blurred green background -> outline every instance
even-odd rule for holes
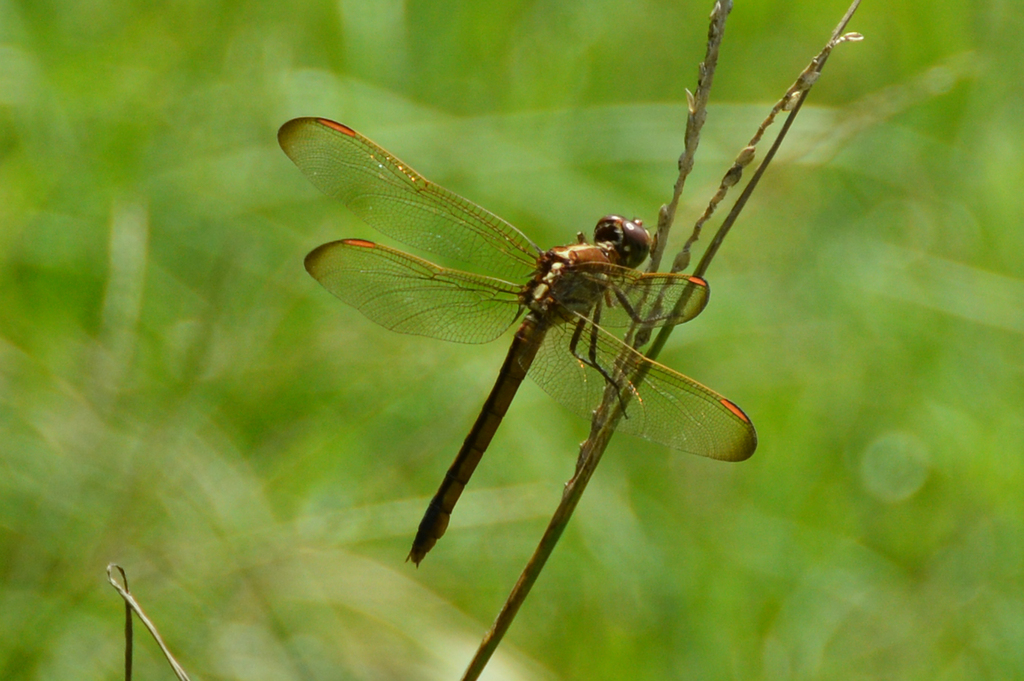
[[[428,176],[511,220],[544,247],[565,243],[612,211],[653,221],[669,195],[682,142],[685,97],[703,53],[710,2],[521,2],[0,0],[0,677],[11,679],[119,678],[123,604],[105,582],[104,567],[114,560],[195,679],[457,679],[543,530],[588,429],[531,384],[525,385],[439,545],[418,570],[403,562],[420,516],[489,389],[508,343],[464,346],[389,333],[329,296],[301,268],[305,252],[330,239],[380,236],[311,187],[276,145],[275,130],[292,116],[325,115],[355,127]],[[912,2],[865,4],[850,26],[867,40],[837,49],[777,162],[711,268],[712,304],[699,319],[679,329],[661,360],[732,398],[753,417],[761,442],[751,461],[731,465],[687,456],[623,436],[613,443],[562,542],[484,678],[497,679],[979,679],[1024,677],[1024,229],[1024,43],[1024,8],[1012,1]],[[734,154],[834,28],[846,1],[740,1],[730,20],[701,153],[680,213],[679,242]],[[139,678],[172,678],[149,639],[136,646]]]

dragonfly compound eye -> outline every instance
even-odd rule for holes
[[[651,237],[638,218],[631,221],[620,216],[610,215],[602,218],[595,228],[595,243],[609,243],[619,256],[619,264],[627,267],[634,268],[641,264],[649,254],[651,246]]]

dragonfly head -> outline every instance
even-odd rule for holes
[[[629,220],[617,215],[609,215],[600,219],[595,228],[594,237],[595,244],[609,246],[618,256],[617,264],[627,267],[634,268],[640,265],[648,256],[651,248],[651,237],[639,219]]]

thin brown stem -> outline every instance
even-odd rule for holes
[[[652,252],[647,271],[652,272],[658,271],[684,188],[686,180],[693,167],[702,129],[707,117],[707,106],[717,66],[727,18],[733,7],[731,0],[717,1],[711,13],[705,59],[698,66],[698,81],[694,93],[687,92],[688,113],[684,143],[684,150],[678,161],[678,176],[673,188],[673,194],[669,203],[660,207],[655,246]]]
[[[152,621],[148,618],[136,600],[129,591],[126,574],[120,566],[111,563],[107,568],[108,581],[124,600],[129,614],[133,612],[140,619],[160,648],[165,658],[172,668],[179,681],[189,681],[188,675],[171,653]],[[131,629],[130,625],[126,625],[126,671],[130,679],[130,651],[132,644]],[[118,584],[113,575],[115,569],[120,572],[124,585]]]
[[[607,385],[602,403],[595,412],[589,438],[581,446],[575,473],[564,489],[561,499],[538,545],[512,590],[491,628],[486,634],[462,678],[466,681],[477,679],[507,631],[563,533],[623,414],[623,406],[633,394],[629,388],[642,382],[649,364],[644,364],[632,372],[621,390],[611,383]],[[679,161],[679,174],[670,203],[662,207],[659,218],[658,241],[652,260],[660,261],[686,179],[692,165],[702,126],[706,117],[706,103],[717,60],[718,51],[731,1],[716,2],[712,15],[707,56],[702,65],[696,95],[689,98],[690,110],[687,127],[686,147]],[[859,4],[859,0],[854,1],[823,51],[812,62],[812,77],[805,71],[798,80],[799,90],[795,95],[792,87],[780,101],[779,110],[791,110],[791,114],[776,141],[731,212],[710,246],[699,266],[701,272],[706,271],[721,243],[774,154],[831,51],[840,42],[860,38],[854,34],[842,36],[842,32]],[[729,169],[725,182],[735,175],[729,187],[737,182],[744,167],[754,158],[752,149],[771,121],[767,119],[737,159],[739,170]],[[664,327],[647,355],[654,357],[667,340],[669,327]],[[774,109],[769,118],[773,120],[778,111]],[[693,237],[684,249],[694,242]]]

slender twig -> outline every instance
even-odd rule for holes
[[[764,133],[781,111],[790,111],[788,116],[775,140],[721,225],[692,274],[698,277],[704,277],[725,238],[752,194],[790,129],[833,49],[842,42],[862,40],[862,36],[857,33],[842,34],[861,0],[854,0],[823,49],[810,63],[784,95],[773,107],[748,144],[740,153],[721,181],[719,189],[696,224],[690,237],[677,255],[672,271],[681,271],[689,263],[689,249],[699,236],[700,230],[730,188],[738,182],[745,167],[753,160],[756,148]],[[664,325],[646,354],[651,359],[655,359],[667,341],[674,327]],[[673,314],[677,314],[688,303],[687,296],[683,296],[677,303]]]
[[[126,681],[130,681],[131,673],[132,630],[130,621],[132,611],[140,619],[157,643],[174,672],[180,681],[190,681],[188,675],[172,655],[155,626],[145,614],[140,606],[128,590],[128,584],[126,575],[123,569],[114,563],[107,566],[108,581],[119,594],[125,602],[128,621],[126,625]],[[118,584],[113,575],[115,569],[119,571],[124,582],[124,586]]]
[[[537,548],[527,564],[489,631],[485,635],[475,655],[463,676],[463,681],[472,681],[478,678],[512,622],[556,545],[580,499],[590,475],[580,470],[580,466],[590,460],[595,467],[601,455],[584,460],[582,449],[576,473],[564,489],[562,498]],[[679,173],[670,203],[661,207],[655,245],[651,257],[650,271],[656,271],[668,242],[668,236],[687,177],[692,168],[701,130],[707,116],[706,110],[727,18],[732,6],[731,0],[715,2],[710,19],[706,56],[700,66],[696,94],[687,93],[688,114],[684,150],[678,162]],[[593,429],[591,437],[587,442],[596,442]],[[613,429],[609,429],[606,436],[610,439]],[[604,452],[605,443],[596,451]]]
[[[133,657],[133,622],[131,605],[126,601],[125,609],[125,681],[131,681],[132,677]],[[125,593],[130,593],[127,576],[124,570],[121,566],[110,564],[108,567],[108,579],[113,579],[111,568],[115,568],[120,572],[124,587]]]
[[[463,677],[463,681],[471,681],[477,679],[508,629],[562,534],[606,448],[623,413],[623,405],[632,396],[630,385],[619,390],[609,382],[601,406],[595,411],[590,436],[581,446],[575,474],[563,491],[562,498],[541,540],[490,629],[486,634]],[[776,151],[834,47],[843,41],[860,39],[859,34],[842,34],[861,0],[854,0],[824,48],[805,70],[776,106],[726,174],[719,189],[674,263],[673,271],[679,271],[676,266],[689,258],[689,249],[699,236],[700,229],[730,188],[741,179],[743,168],[753,160],[756,144],[779,111],[788,110],[790,115],[775,142],[716,235],[698,266],[700,274],[706,272],[719,247]],[[671,202],[661,209],[652,271],[656,270],[664,250],[685,180],[691,168],[701,128],[706,117],[707,98],[717,61],[718,50],[724,30],[724,22],[732,3],[727,0],[716,4],[711,16],[707,56],[702,64],[696,95],[688,97],[689,110],[685,149],[679,161],[679,175]],[[647,354],[653,359],[667,340],[671,327],[664,327]],[[648,365],[644,364],[632,377],[631,386],[636,386],[642,381]]]
[[[660,209],[655,243],[650,259],[647,272],[658,272],[664,251],[667,247],[669,234],[675,218],[678,206],[687,178],[693,167],[702,129],[707,117],[707,106],[720,51],[720,46],[724,36],[725,23],[732,8],[731,0],[716,2],[710,17],[707,46],[705,58],[698,66],[698,82],[694,93],[687,92],[688,115],[684,143],[684,150],[678,161],[678,177],[674,185],[672,198],[668,204],[664,205]]]

